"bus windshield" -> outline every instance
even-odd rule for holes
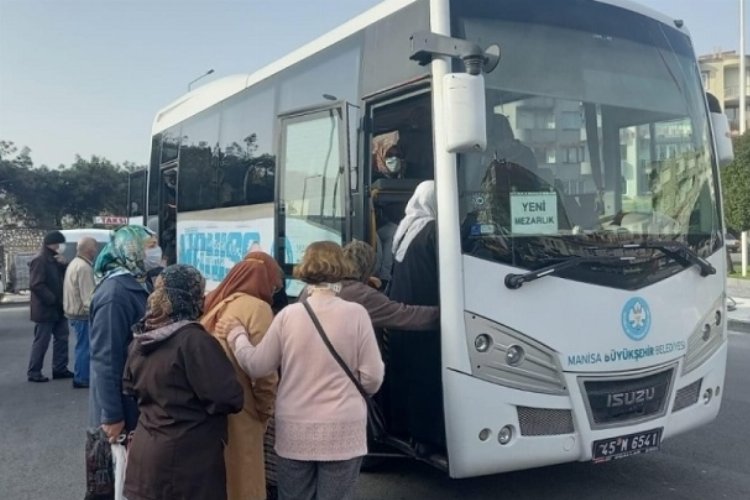
[[[485,152],[459,156],[459,173],[463,250],[467,254],[532,270],[575,256],[620,255],[634,257],[625,263],[580,265],[561,274],[566,277],[633,290],[680,271],[683,267],[657,249],[626,250],[622,244],[657,240],[684,243],[704,258],[719,248],[721,236],[717,186],[708,116],[697,65],[689,39],[676,29],[648,17],[621,8],[596,2],[514,1],[492,3],[479,0],[455,3],[454,33],[482,46],[499,43],[503,55],[497,70],[486,76],[488,144]]]

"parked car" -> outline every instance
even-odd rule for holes
[[[98,252],[109,242],[112,231],[105,229],[95,229],[71,229],[61,230],[61,232],[65,237],[66,241],[65,250],[62,255],[70,262],[76,256],[77,250],[77,244],[79,240],[85,236],[94,238],[97,242]]]
[[[740,252],[741,246],[741,242],[730,233],[725,233],[725,245],[729,251],[733,253]]]

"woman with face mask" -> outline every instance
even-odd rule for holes
[[[89,423],[92,428],[101,427],[112,441],[122,433],[134,429],[137,418],[137,409],[133,399],[122,394],[122,374],[127,356],[127,349],[132,337],[131,327],[143,317],[150,289],[147,283],[146,248],[155,246],[156,241],[151,232],[143,226],[129,225],[115,231],[110,242],[102,249],[94,265],[94,272],[99,282],[92,296],[90,307],[90,374]]]
[[[397,145],[390,148],[387,152],[384,161],[388,176],[393,178],[400,177],[404,166],[404,155]]]
[[[144,258],[144,268],[146,271],[146,283],[149,289],[153,290],[156,277],[159,275],[164,268],[163,250],[159,245],[155,233],[150,232],[152,238],[147,241]]]

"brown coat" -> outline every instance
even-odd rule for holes
[[[236,380],[233,369],[218,343],[199,324],[191,323],[176,331],[173,335],[145,351],[136,341],[132,342],[123,378],[123,392],[136,396],[140,415],[129,453],[125,484],[125,496],[131,500],[218,500],[226,498],[226,480],[223,451],[227,436],[227,414],[240,411],[243,402],[242,389]]]
[[[225,459],[227,471],[227,488],[229,500],[253,500],[266,498],[264,453],[263,452],[264,436],[268,419],[272,416],[278,381],[278,375],[274,374],[270,376],[253,380],[240,368],[225,338],[217,337],[234,367],[236,375],[244,390],[244,404],[242,412],[229,416],[229,441],[225,451]],[[273,314],[269,304],[252,296],[236,292],[220,302],[202,318],[202,324],[213,324],[220,319],[230,317],[238,318],[249,334],[252,344],[257,345],[265,334],[273,319]]]

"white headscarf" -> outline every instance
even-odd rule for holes
[[[430,180],[420,183],[417,187],[413,195],[407,204],[405,210],[405,216],[400,222],[394,235],[393,244],[393,251],[394,257],[397,262],[402,262],[409,246],[414,239],[427,224],[427,223],[436,219],[436,201],[434,181]]]

